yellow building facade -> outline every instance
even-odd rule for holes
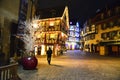
[[[105,10],[102,11],[97,14],[92,18],[87,21],[84,25],[84,27],[81,32],[81,37],[82,37],[81,41],[80,41],[82,45],[84,50],[87,51],[91,52],[92,53],[99,53],[99,55],[107,55],[116,56],[120,56],[120,6],[115,6],[115,7]]]
[[[52,17],[39,19],[37,22],[37,23],[40,28],[39,30],[38,28],[38,32],[37,30],[35,34],[37,37],[35,47],[36,54],[41,55],[46,55],[46,52],[49,47],[51,47],[53,51],[53,56],[57,56],[61,53],[59,52],[65,48],[65,41],[67,40],[68,36],[67,37],[67,32],[69,28],[69,17],[68,12],[68,8],[67,6],[63,8],[65,10],[63,11],[61,16],[57,16],[57,18],[55,15]],[[40,53],[37,52],[40,50]]]

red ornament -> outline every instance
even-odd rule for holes
[[[31,70],[36,69],[36,67],[38,63],[38,61],[36,57],[34,56],[27,56],[29,57],[24,57],[22,60],[23,69],[27,70]]]

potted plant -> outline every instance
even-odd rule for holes
[[[18,37],[19,35],[19,39],[23,41],[24,45],[24,50],[22,50],[23,55],[21,61],[23,68],[24,69],[28,70],[35,69],[36,69],[36,67],[38,63],[38,61],[36,57],[35,58],[34,47],[36,38],[35,35],[35,31],[37,30],[36,25],[38,25],[34,23],[35,21],[35,19],[27,21],[26,21],[22,23],[23,25],[22,29],[23,27],[23,33],[21,34],[17,34]]]

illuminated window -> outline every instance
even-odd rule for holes
[[[95,25],[92,25],[91,30],[94,31],[95,31]]]
[[[70,31],[70,36],[74,36],[75,35],[73,31]]]
[[[70,30],[74,30],[74,26],[70,26]]]
[[[55,34],[50,34],[50,38],[54,38],[55,36]]]
[[[79,23],[77,21],[76,26],[77,27],[79,27]]]
[[[50,34],[50,38],[55,39],[57,38],[57,34]]]
[[[58,21],[57,19],[55,22],[55,25],[59,25],[60,23],[59,19]]]
[[[88,28],[87,26],[86,31],[89,32],[89,27]]]
[[[69,23],[72,24],[72,22]]]
[[[46,21],[46,26],[49,26],[49,21]]]
[[[79,32],[79,28],[77,27],[76,26],[75,31]]]
[[[75,38],[71,37],[69,37],[69,41],[75,41]]]
[[[49,23],[50,26],[54,26],[54,21],[50,21],[50,25]]]
[[[46,34],[46,39],[49,39],[49,34]]]
[[[79,33],[77,32],[75,32],[75,36],[78,37],[79,37]]]
[[[79,38],[75,38],[77,39],[74,41],[79,42]]]

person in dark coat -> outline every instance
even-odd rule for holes
[[[38,55],[41,55],[41,47],[39,47],[38,50]]]
[[[49,48],[47,51],[47,60],[49,65],[50,65],[51,59],[51,57],[52,51],[50,47]]]

